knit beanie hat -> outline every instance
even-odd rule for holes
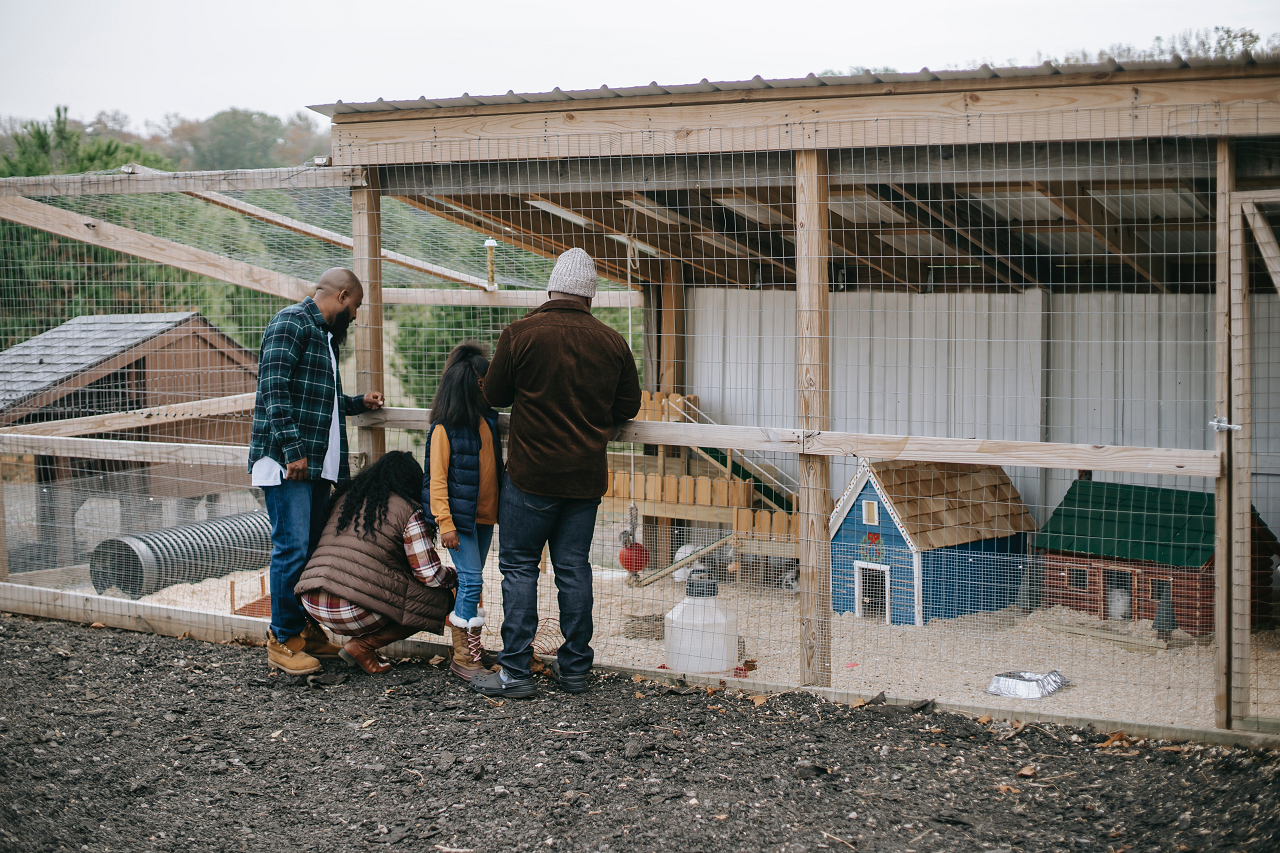
[[[591,298],[595,297],[597,286],[597,272],[595,262],[587,252],[580,248],[572,248],[559,256],[550,277],[547,291],[561,292]]]

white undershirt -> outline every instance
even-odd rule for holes
[[[328,333],[328,346],[335,383],[334,409],[329,432],[329,439],[326,453],[322,467],[322,478],[331,482],[337,482],[340,467],[340,455],[341,445],[340,434],[339,403],[337,393],[337,379],[338,365],[332,349],[332,333]],[[253,487],[264,487],[279,486],[285,475],[285,470],[275,459],[265,456],[256,461],[252,469],[251,480]]]

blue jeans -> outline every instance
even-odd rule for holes
[[[283,480],[280,485],[262,488],[271,525],[272,550],[270,559],[271,631],[280,644],[300,634],[306,624],[306,615],[294,590],[319,539],[327,520],[326,511],[332,485],[328,480],[293,481]]]
[[[539,621],[537,597],[541,555],[548,542],[558,593],[560,627],[565,640],[557,655],[563,675],[585,674],[591,667],[595,656],[590,644],[593,634],[592,608],[593,604],[592,572],[589,557],[599,499],[571,499],[541,496],[523,492],[505,477],[500,500],[499,525],[501,529],[499,559],[502,581],[504,617],[501,630],[504,647],[497,661],[513,677],[531,677],[530,662]]]
[[[493,534],[494,525],[475,524],[475,530],[470,532],[456,531],[459,542],[458,549],[451,551],[452,560],[457,572],[457,589],[454,612],[459,618],[468,620],[477,616],[477,611],[483,588],[483,568],[489,552]]]

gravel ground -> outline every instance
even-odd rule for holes
[[[184,850],[341,851],[356,849],[432,851],[581,850],[893,850],[1276,850],[1280,843],[1276,777],[1280,754],[1127,740],[1054,725],[1021,726],[894,706],[849,707],[794,693],[754,697],[735,691],[674,688],[602,673],[585,696],[568,696],[545,683],[535,700],[495,703],[474,695],[438,665],[411,661],[376,679],[334,664],[310,684],[266,673],[265,651],[0,615],[0,851]]]

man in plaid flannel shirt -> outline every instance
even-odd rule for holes
[[[363,301],[363,286],[351,271],[337,267],[322,274],[314,297],[280,311],[267,325],[260,350],[258,381],[248,462],[253,485],[262,488],[271,524],[273,545],[270,564],[271,620],[267,646],[269,665],[294,676],[319,671],[319,658],[337,658],[339,650],[305,612],[293,590],[325,525],[327,504],[332,486],[349,475],[344,417],[380,408],[384,400],[380,392],[343,396],[336,354]]]

